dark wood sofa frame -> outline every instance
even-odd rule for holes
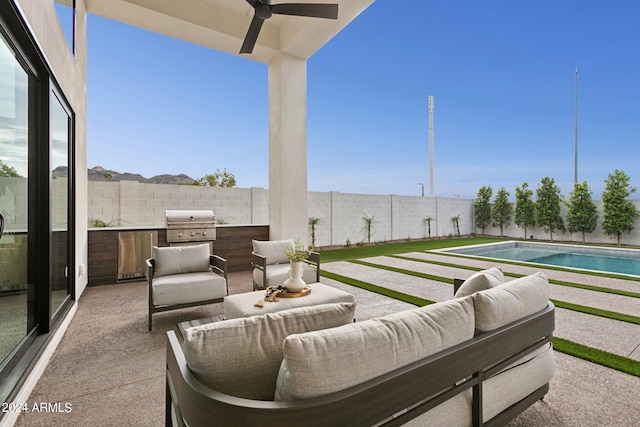
[[[555,325],[553,305],[550,301],[544,310],[493,331],[481,334],[461,344],[355,386],[321,397],[295,401],[277,402],[252,400],[234,397],[215,391],[199,382],[189,369],[177,337],[173,331],[168,331],[166,385],[166,426],[173,426],[172,412],[179,426],[184,426],[183,419],[192,427],[218,424],[228,426],[271,426],[275,427],[298,426],[348,426],[367,427],[379,423],[386,426],[401,425],[465,390],[472,389],[472,412],[473,426],[503,426],[545,395],[549,388],[548,383],[486,422],[482,422],[483,382],[528,353],[551,340]]]
[[[148,283],[148,304],[149,308],[148,313],[148,328],[150,333],[152,330],[152,316],[154,313],[172,310],[209,304],[223,302],[224,298],[213,299],[181,304],[155,306],[153,302],[152,281],[154,276],[155,262],[154,257],[146,260],[147,271],[146,275]],[[225,280],[227,288],[227,296],[228,293],[227,260],[217,255],[210,255],[210,263],[212,271],[223,276]]]
[[[262,273],[263,279],[262,281],[263,285],[267,283],[266,272],[267,268],[266,257],[252,252],[251,257],[251,265],[252,269],[258,268]],[[320,282],[320,254],[317,252],[310,252],[309,258],[305,261],[311,268],[315,269],[316,273],[316,282]],[[264,287],[260,287],[253,279],[253,291],[257,290],[264,289]]]

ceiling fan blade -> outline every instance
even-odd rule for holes
[[[249,3],[254,9],[256,7],[259,2],[259,0],[246,0],[248,4]]]
[[[246,53],[252,53],[254,47],[258,37],[261,28],[264,22],[265,21],[257,16],[254,16],[251,23],[246,35],[240,51],[241,54]]]
[[[272,5],[271,8],[272,13],[277,14],[313,17],[319,18],[334,19],[338,18],[338,4],[322,4],[300,3],[289,3],[287,4],[280,4]]]

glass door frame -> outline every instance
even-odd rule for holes
[[[66,97],[55,81],[55,75],[49,66],[21,13],[13,1],[0,2],[0,34],[14,51],[17,60],[28,74],[28,226],[28,263],[27,282],[31,284],[28,290],[28,302],[29,322],[26,335],[0,372],[0,403],[10,400],[18,391],[37,362],[47,344],[72,306],[72,301],[76,299],[75,290],[76,260],[75,253],[75,128],[75,116]],[[51,317],[51,267],[52,245],[51,190],[51,131],[50,127],[51,99],[54,93],[69,115],[69,139],[68,162],[69,172],[67,212],[68,218],[67,248],[68,278],[67,282],[68,296],[55,315]]]
[[[48,299],[47,303],[49,323],[47,333],[65,312],[71,301],[75,299],[75,175],[74,171],[75,161],[75,116],[66,99],[55,83],[50,80],[48,107],[49,136],[48,155],[47,159],[48,165],[47,169],[48,173],[48,215],[49,269],[47,273],[48,279]],[[67,294],[64,301],[54,313],[55,308],[51,306],[54,278],[53,259],[55,255],[53,247],[53,205],[51,196],[53,192],[52,185],[52,163],[53,141],[51,128],[52,104],[54,100],[58,102],[68,116],[67,127],[67,162],[68,172],[67,195],[67,233],[66,256],[66,276]],[[41,316],[41,331],[45,318]]]

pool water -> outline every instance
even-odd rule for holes
[[[525,242],[505,242],[505,243],[478,245],[448,249],[442,251],[461,254],[508,260],[529,262],[550,265],[635,275],[640,275],[640,250],[582,246]]]

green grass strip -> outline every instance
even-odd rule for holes
[[[328,262],[343,261],[353,259],[392,255],[393,254],[411,252],[422,252],[428,250],[439,249],[460,246],[499,242],[505,241],[505,239],[493,238],[468,238],[456,238],[424,240],[393,243],[383,243],[366,246],[357,246],[346,248],[323,250],[320,255],[323,263]]]
[[[348,262],[361,265],[368,266],[374,268],[395,272],[425,279],[443,282],[453,285],[453,279],[429,274],[390,266],[359,260],[349,260]]]
[[[559,352],[628,374],[638,377],[640,377],[640,362],[635,360],[597,349],[573,342],[562,338],[554,337],[553,340],[554,349]],[[322,270],[321,275],[334,280],[412,304],[418,306],[424,306],[435,302],[395,291],[366,282]],[[571,305],[557,301],[552,301],[557,307],[568,308],[563,305]],[[624,316],[617,313],[612,313],[618,321],[617,316]],[[597,310],[587,307],[582,307],[588,310]],[[630,323],[637,323],[640,319],[636,318],[636,321]],[[581,307],[572,305],[574,308]],[[628,316],[632,318],[635,316]]]
[[[346,284],[360,288],[382,295],[418,306],[423,306],[435,303],[429,300],[417,297],[411,295],[396,291],[352,278],[329,272],[323,270],[320,274],[324,277],[339,281]]]
[[[556,300],[550,300],[556,307],[601,317],[634,324],[640,325],[640,317],[596,308],[574,304]]]
[[[635,298],[640,298],[640,293],[591,285],[582,284],[557,280],[553,279],[549,279],[550,283],[563,286],[611,294]],[[457,264],[444,262],[397,255],[390,255],[390,257],[409,261],[431,264],[455,268],[459,268],[474,271],[480,271],[484,269],[480,267],[464,266]],[[527,276],[523,274],[505,272],[504,275],[517,278]],[[519,265],[531,267],[531,265],[517,264]]]
[[[552,340],[554,349],[560,352],[585,360],[625,373],[638,377],[640,377],[640,362],[629,358],[604,351],[573,342],[562,338],[554,337]]]
[[[569,310],[611,319],[624,322],[640,325],[640,317],[596,308],[569,303],[557,300],[551,300],[557,307]],[[425,279],[437,281],[453,285],[452,279],[444,277],[394,267],[358,260],[350,260],[352,263],[408,275]],[[505,275],[511,275],[517,277],[523,277],[523,275],[512,273],[505,273]]]

